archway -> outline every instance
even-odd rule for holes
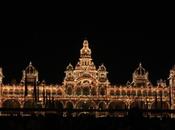
[[[96,94],[96,88],[94,86],[91,90],[91,95],[95,96]]]
[[[108,106],[108,109],[111,110],[116,110],[119,109],[117,110],[122,109],[126,109],[126,104],[122,101],[112,101],[114,102],[110,102]]]
[[[73,103],[71,102],[67,102],[66,105],[66,109],[73,109],[74,107],[73,108]]]
[[[30,100],[26,100],[24,103],[23,108],[27,110],[28,109],[41,108],[42,108],[41,104],[39,104],[35,103],[32,99]],[[24,111],[24,114],[34,114],[34,111],[28,110],[30,111]]]
[[[107,109],[107,106],[106,102],[101,102],[98,104],[98,108],[99,110],[103,110]],[[104,111],[100,112],[99,111],[98,116],[100,116],[101,117],[106,116],[106,112],[102,112]]]
[[[64,107],[63,103],[61,101],[55,100],[54,103],[54,108],[59,109],[57,110],[62,110]]]
[[[90,95],[90,90],[89,86],[85,86],[87,87],[83,87],[83,95]]]
[[[152,103],[151,108],[152,109],[159,109],[166,110],[170,109],[169,104],[166,102],[162,101],[162,102],[159,101],[157,102]]]
[[[100,102],[98,106],[98,109],[103,110],[107,108],[106,102]]]
[[[105,87],[101,87],[100,90],[100,95],[102,95],[102,96],[106,94],[106,92]]]
[[[121,101],[113,101],[111,102],[110,102],[108,106],[109,112],[109,116],[124,116],[125,114],[125,112],[121,111],[126,109],[126,105],[125,102]]]
[[[73,103],[72,102],[68,102],[66,103],[66,107],[67,111],[66,114],[68,117],[72,117],[73,115],[73,111],[71,110],[75,107],[73,107]]]
[[[130,108],[131,109],[135,108],[142,109],[146,109],[146,106],[144,101],[135,101],[131,103]]]
[[[79,101],[76,105],[76,108],[79,109],[83,110],[82,111],[77,113],[78,116],[82,114],[82,113],[86,115],[95,115],[95,111],[94,113],[93,109],[96,109],[96,105],[95,102],[88,100],[83,100]]]
[[[81,88],[79,86],[76,90],[76,95],[81,95]]]
[[[163,102],[158,101],[157,102],[153,102],[151,106],[151,109],[154,110],[169,110],[170,108],[170,104],[169,106],[168,102],[161,101]],[[154,111],[154,113],[152,113],[152,116],[170,116],[170,114],[166,112],[162,112]]]
[[[20,104],[18,100],[12,99],[8,99],[4,101],[2,105],[3,108],[20,108]]]
[[[13,108],[11,109],[16,108],[20,108],[20,104],[18,100],[14,99],[9,99],[5,100],[2,104],[2,108],[7,108],[5,109],[11,108],[9,109]],[[21,112],[17,111],[6,111],[2,112],[2,114],[18,114]]]
[[[81,100],[83,101],[79,101],[76,106],[77,109],[81,109],[85,110],[90,109],[95,109],[96,108],[96,104],[92,101],[86,100]]]
[[[57,100],[54,100],[56,101],[52,101],[54,102],[53,107],[54,108],[58,110],[57,112],[58,116],[62,116],[61,117],[63,116],[63,112],[64,106],[62,102]]]
[[[72,86],[68,86],[67,90],[67,94],[70,95],[72,95]]]

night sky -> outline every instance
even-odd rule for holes
[[[97,68],[102,62],[106,67],[109,73],[108,77],[111,84],[126,84],[126,82],[132,80],[132,74],[134,70],[138,67],[139,62],[141,62],[146,70],[148,70],[149,74],[150,81],[155,85],[158,79],[162,78],[165,79],[168,77],[170,68],[175,64],[174,51],[173,45],[175,42],[174,38],[172,34],[167,32],[162,33],[152,32],[119,32],[111,31],[99,30],[95,28],[91,29],[87,26],[85,30],[84,28],[69,31],[45,32],[38,32],[20,31],[22,32],[10,31],[4,32],[1,39],[0,61],[0,65],[3,69],[3,72],[5,77],[4,82],[7,83],[11,82],[13,80],[20,81],[22,74],[22,70],[32,61],[33,65],[38,69],[39,73],[39,79],[42,80],[44,79],[47,83],[62,83],[64,76],[64,72],[67,65],[71,63],[75,66],[77,62],[80,55],[80,51],[84,39],[88,39],[90,47],[92,51],[92,57],[94,62]]]

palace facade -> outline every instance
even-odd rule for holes
[[[96,68],[91,56],[91,49],[89,48],[89,44],[87,40],[84,40],[82,49],[80,51],[80,57],[75,67],[70,64],[66,67],[65,73],[65,77],[63,83],[58,85],[49,85],[43,81],[39,82],[39,74],[35,67],[33,66],[31,62],[29,64],[23,72],[21,82],[17,85],[11,85],[3,84],[3,72],[1,67],[0,70],[0,108],[55,108],[62,109],[66,108],[71,109],[96,109],[100,110],[107,109],[129,109],[135,107],[142,109],[158,109],[171,110],[175,109],[175,65],[170,71],[169,78],[169,84],[162,80],[159,80],[156,86],[153,86],[150,82],[148,77],[148,73],[143,67],[141,63],[138,66],[133,73],[132,78],[132,82],[129,82],[125,85],[111,85],[108,79],[107,75],[108,73],[106,68],[103,64]],[[106,116],[110,113],[103,112],[101,113],[96,113],[96,116],[100,116],[102,115]]]

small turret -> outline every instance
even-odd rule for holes
[[[65,75],[66,73],[65,78],[64,80],[69,81],[73,81],[74,79],[73,71],[74,69],[71,63],[69,63],[69,64],[66,68]]]

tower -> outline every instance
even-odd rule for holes
[[[38,72],[32,64],[31,61],[28,66],[27,66],[25,70],[23,70],[22,80],[21,81],[25,86],[25,92],[24,96],[27,96],[28,94],[28,86],[33,86],[33,97],[36,103],[39,99],[39,89],[37,85],[38,81]]]
[[[91,49],[89,48],[89,44],[87,40],[84,40],[83,42],[83,46],[80,50],[80,56],[79,60],[76,65],[74,69],[70,63],[66,68],[65,73],[65,77],[63,82],[64,88],[67,94],[70,95],[74,94],[77,95],[95,95],[97,90],[95,86],[96,86],[97,82],[97,71],[95,66],[92,60],[91,55]]]
[[[66,94],[71,95],[73,94],[74,84],[74,72],[73,74],[74,69],[72,65],[69,63],[69,64],[66,68],[64,82],[63,83],[65,87],[65,90]]]
[[[169,81],[169,88],[170,100],[169,98],[170,102],[171,109],[175,109],[174,108],[173,104],[174,106],[175,95],[175,64],[171,70],[170,69],[169,79],[168,77]]]
[[[32,64],[32,62],[30,62],[28,66],[27,66],[25,70],[23,70],[23,73],[21,82],[28,85],[33,85],[37,83],[38,83],[38,72]]]
[[[140,63],[138,68],[134,71],[133,76],[132,85],[136,87],[142,87],[140,86],[146,87],[149,83],[148,76],[148,72],[143,68],[141,63]]]
[[[99,95],[103,95],[107,94],[107,87],[109,84],[109,82],[107,77],[108,71],[107,73],[106,68],[102,63],[101,67],[100,65],[97,71],[98,86],[98,89]]]
[[[75,87],[76,94],[80,95],[88,95],[92,94],[95,95],[96,93],[96,89],[95,87],[97,82],[96,79],[97,73],[96,68],[92,60],[91,55],[91,49],[89,48],[89,44],[87,40],[84,40],[83,42],[83,46],[81,50],[80,51],[80,57],[78,62],[76,66],[75,67],[74,73],[75,79],[76,89]]]

